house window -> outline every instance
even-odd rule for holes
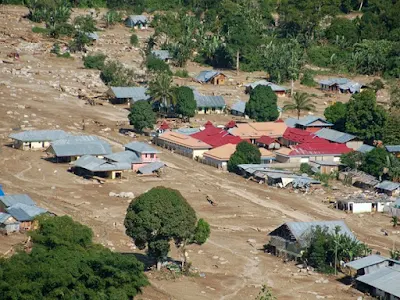
[[[215,111],[217,109],[214,107],[212,107],[212,111]]]
[[[199,111],[203,111],[203,108],[201,107],[198,108]]]
[[[156,156],[154,154],[150,154],[150,158],[154,158]]]

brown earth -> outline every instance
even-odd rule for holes
[[[254,299],[263,283],[271,286],[278,299],[356,299],[361,293],[337,281],[334,276],[300,273],[292,263],[283,263],[280,259],[263,253],[261,246],[267,242],[267,233],[282,223],[291,220],[302,221],[344,219],[360,240],[366,243],[373,249],[387,255],[394,243],[400,243],[399,233],[393,232],[388,217],[381,214],[350,215],[330,208],[322,201],[331,195],[354,191],[335,182],[340,191],[320,191],[307,195],[259,185],[232,174],[226,173],[164,150],[160,157],[169,165],[165,174],[162,178],[145,178],[129,174],[122,180],[101,185],[68,172],[69,165],[54,164],[45,160],[46,154],[42,152],[24,152],[9,147],[10,140],[6,137],[15,129],[62,129],[76,133],[82,133],[82,120],[85,120],[85,134],[96,134],[109,140],[113,145],[115,151],[122,149],[122,145],[132,139],[118,133],[121,127],[127,126],[127,111],[124,107],[107,104],[91,106],[76,97],[80,89],[88,93],[104,92],[106,88],[98,78],[98,71],[84,70],[78,54],[72,59],[56,58],[48,53],[53,43],[31,32],[32,23],[21,17],[27,11],[20,7],[0,6],[0,60],[6,61],[0,67],[0,140],[1,144],[0,179],[7,193],[28,193],[38,204],[59,215],[66,214],[94,229],[96,241],[116,251],[127,253],[136,253],[139,258],[143,257],[124,233],[123,221],[129,200],[109,196],[109,192],[133,192],[138,195],[153,187],[161,185],[177,189],[184,195],[200,217],[211,223],[211,237],[204,246],[188,246],[189,259],[206,277],[183,277],[172,280],[161,279],[158,274],[147,272],[152,285],[144,289],[141,299]],[[129,47],[129,29],[118,26],[99,34],[101,39],[93,48],[120,60],[139,71],[141,60],[140,51]],[[201,91],[224,94],[231,104],[236,97],[244,99],[243,89],[234,84],[223,87],[200,86]],[[19,242],[18,237],[0,237],[0,250],[5,253],[14,243]],[[256,78],[259,74],[241,73],[238,77],[232,72],[226,72],[233,77],[233,82],[247,82],[246,78]],[[206,116],[220,123],[230,120],[228,116]],[[17,62],[6,56],[16,50],[22,58]],[[215,207],[208,204],[205,195],[211,195],[219,204]],[[189,63],[188,70],[192,74],[204,69]],[[141,43],[150,34],[151,30],[139,32]],[[327,98],[321,97],[319,107],[321,111]],[[171,256],[177,260],[179,256],[172,246]],[[330,283],[318,283],[320,278],[327,279]],[[380,229],[386,229],[390,236],[384,236]],[[254,245],[248,243],[249,238],[256,241]],[[195,119],[199,124],[205,119]],[[317,89],[308,92],[321,93]]]

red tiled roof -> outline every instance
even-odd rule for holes
[[[336,155],[348,153],[352,151],[352,149],[348,148],[345,144],[333,143],[303,143],[305,144],[300,144],[296,146],[295,147],[289,154],[289,156],[316,155]]]
[[[329,143],[329,141],[318,137],[316,136],[312,133],[301,129],[288,127],[285,131],[282,137],[286,139],[286,140],[301,144],[304,143]]]
[[[232,128],[236,126],[236,122],[232,120],[228,122],[225,126],[225,128],[229,128],[228,129]]]
[[[191,137],[195,138],[204,142],[212,146],[213,148],[221,146],[227,144],[237,144],[241,142],[242,140],[240,137],[234,136],[230,134],[225,130],[220,128],[215,127],[211,125],[212,126],[207,126],[204,130],[197,133],[191,135]]]
[[[258,140],[257,138],[256,143],[265,144],[265,145],[269,145],[273,143],[277,143],[276,139],[273,138],[265,135],[263,136],[261,136]]]
[[[281,119],[278,119],[274,122],[277,123],[284,123],[284,121],[280,118]]]
[[[204,125],[204,127],[213,126],[213,123],[211,121],[207,121]]]
[[[159,129],[164,130],[170,129],[170,128],[167,122],[164,120],[160,127],[159,128]]]

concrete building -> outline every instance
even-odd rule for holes
[[[392,154],[398,158],[400,158],[400,145],[386,145],[385,147],[388,152]]]
[[[157,161],[156,162],[152,162],[141,167],[137,170],[137,173],[142,175],[147,176],[155,175],[159,176],[165,166],[165,165],[163,162]]]
[[[227,170],[227,165],[230,158],[236,150],[236,148],[237,144],[226,144],[212,149],[204,153],[202,162],[205,164],[215,167],[222,170]]]
[[[239,101],[237,102],[231,106],[231,108],[230,112],[232,115],[239,116],[245,116],[245,112],[246,102],[244,101]]]
[[[0,233],[3,234],[7,235],[12,233],[17,232],[20,230],[20,222],[19,222],[9,214],[1,212],[0,213]]]
[[[356,150],[360,148],[363,144],[363,142],[353,135],[335,130],[328,128],[323,128],[316,132],[315,131],[315,136],[319,137],[319,138],[327,140],[333,143],[347,144],[346,145],[346,146],[354,150]]]
[[[35,226],[35,218],[40,215],[47,213],[47,210],[44,209],[36,206],[28,205],[22,203],[18,203],[6,209],[6,211],[10,215],[14,218],[14,219],[20,223],[19,226],[20,231],[25,231],[33,229]]]
[[[146,101],[150,99],[150,96],[146,94],[148,90],[147,87],[110,87],[108,91],[107,90],[107,94],[109,97],[111,102],[115,104],[132,104],[138,101]]]
[[[365,194],[358,194],[354,195],[351,195],[345,198],[337,199],[336,204],[336,209],[343,210],[350,213],[364,213],[379,212],[383,212],[385,207],[389,207],[395,201],[387,197],[377,196],[373,195],[369,196]]]
[[[136,29],[147,29],[148,27],[149,21],[147,17],[143,15],[129,15],[125,20],[125,24],[128,28],[129,27]]]
[[[277,139],[269,137],[270,136],[261,136],[260,138],[255,141],[256,145],[263,148],[271,150],[275,150],[280,149],[281,145],[279,141]]]
[[[0,212],[6,212],[7,208],[8,208],[16,204],[23,204],[33,206],[37,205],[36,204],[31,198],[29,195],[25,194],[14,194],[12,195],[8,195],[0,196]]]
[[[287,127],[286,123],[274,122],[255,122],[253,123],[237,123],[236,126],[228,130],[228,132],[235,136],[237,136],[244,140],[249,140],[253,143],[255,143],[257,139],[261,138],[263,136],[268,136],[272,138],[277,138],[282,137]]]
[[[168,63],[173,57],[172,56],[168,50],[152,50],[151,53],[153,56]]]
[[[216,127],[209,121],[204,125],[204,129],[198,132],[191,135],[192,137],[202,141],[214,148],[227,144],[237,144],[243,140],[239,137],[231,135],[226,129],[222,128]]]
[[[110,144],[99,138],[95,136],[69,136],[68,138],[55,141],[51,143],[49,148],[46,151],[54,156],[56,162],[70,162],[74,161],[78,159],[82,156],[89,155],[95,156],[102,159],[105,155],[113,153]]]
[[[67,138],[68,134],[62,130],[28,130],[30,131],[25,131],[17,133],[10,134],[9,136],[13,141],[13,147],[17,149],[26,150],[43,150],[48,148],[51,142],[61,139]]]
[[[317,170],[318,170],[319,173],[324,174],[330,174],[336,172],[338,172],[341,165],[341,163],[340,162],[330,161],[324,161],[314,160],[310,160],[309,163],[309,165]]]
[[[177,132],[167,131],[157,137],[153,139],[154,143],[159,146],[182,155],[195,159],[202,158],[204,153],[213,147],[197,139],[190,136],[181,134]]]
[[[400,194],[400,183],[388,181],[383,181],[381,182],[375,186],[375,190],[379,193],[383,193],[388,195],[389,196],[399,196]]]
[[[364,275],[373,273],[384,268],[389,267],[396,265],[400,265],[400,261],[395,260],[388,258],[382,256],[377,254],[373,254],[347,263],[346,262],[345,267],[349,269],[351,274],[354,277],[362,276]]]
[[[132,166],[130,163],[124,162],[112,162],[92,156],[88,155],[84,155],[78,159],[74,162],[73,167],[74,173],[80,176],[86,176],[91,177],[95,176],[110,179],[121,179],[124,171],[131,170]]]
[[[288,147],[300,144],[307,143],[329,143],[329,141],[316,136],[316,135],[311,132],[297,128],[288,127],[285,131],[283,135],[279,140],[282,145]]]
[[[198,92],[195,90],[193,91],[196,104],[197,108],[196,110],[197,114],[223,114],[225,110],[226,104],[224,98],[221,96],[215,96],[203,95]]]
[[[306,116],[299,119],[291,118],[286,118],[285,123],[288,127],[297,128],[308,131],[314,133],[324,128],[330,128],[334,125],[332,123],[328,122],[323,118],[309,115],[310,116]]]

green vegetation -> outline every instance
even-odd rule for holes
[[[341,102],[337,102],[332,105],[326,108],[324,112],[324,115],[327,121],[332,123],[333,124],[333,129],[340,131],[345,131],[345,127],[346,119],[347,108],[346,104],[345,104]]]
[[[134,46],[138,46],[139,44],[139,40],[137,35],[136,34],[132,34],[130,38],[130,44]]]
[[[159,270],[162,262],[166,260],[170,247],[170,241],[173,241],[177,247],[181,250],[183,255],[182,270],[186,262],[185,246],[190,243],[196,242],[200,244],[204,243],[207,239],[209,234],[209,225],[203,220],[197,222],[197,218],[195,212],[182,195],[176,190],[163,187],[155,187],[149,191],[135,198],[129,205],[125,219],[126,234],[134,240],[136,246],[140,249],[147,249],[148,255],[157,261],[157,269]]]
[[[272,293],[270,288],[265,285],[263,285],[259,293],[255,299],[256,300],[276,300],[276,296],[275,298]]]
[[[98,54],[88,55],[83,58],[84,67],[88,69],[94,69],[101,70],[104,68],[106,57],[107,56],[101,53],[96,53]]]
[[[150,82],[148,92],[154,102],[158,105],[159,109],[164,109],[162,110],[168,111],[176,105],[176,96],[173,89],[172,84],[172,78],[167,72],[162,72],[157,74],[155,78]]]
[[[315,87],[317,84],[314,80],[313,72],[306,70],[301,78],[300,83],[305,86],[311,87]]]
[[[181,70],[177,70],[174,75],[175,76],[182,78],[188,78],[189,76],[189,75],[188,71],[184,69],[179,69]]]
[[[397,109],[392,109],[389,113],[388,118],[383,131],[383,142],[387,145],[400,145],[400,111]]]
[[[131,125],[133,125],[135,129],[139,132],[141,132],[146,128],[153,128],[153,126],[156,122],[156,115],[153,111],[152,105],[149,102],[145,101],[137,101],[136,103],[132,104],[131,108],[130,113],[128,116]]]
[[[125,68],[119,61],[107,61],[104,65],[101,72],[100,77],[105,84],[109,86],[131,86],[135,85],[134,82],[135,75],[133,70]]]
[[[301,163],[300,168],[300,172],[303,174],[312,175],[315,173],[312,171],[312,167],[307,163]]]
[[[388,152],[383,148],[376,148],[366,154],[363,162],[361,166],[361,169],[365,172],[379,178],[384,174],[385,168],[387,165],[387,160]]]
[[[283,110],[286,111],[296,111],[297,113],[297,118],[299,119],[302,111],[313,111],[315,110],[315,106],[312,100],[310,99],[308,93],[298,92],[293,95],[291,103],[290,101],[286,101],[284,104]]]
[[[344,154],[342,154],[340,159],[341,163],[351,168],[352,169],[359,169],[359,168],[363,163],[365,158],[365,154],[360,152],[355,151],[351,151],[351,152]]]
[[[149,283],[143,272],[143,265],[133,256],[129,256],[114,252],[98,244],[93,244],[93,233],[90,228],[73,221],[69,216],[61,217],[39,217],[40,227],[35,231],[31,232],[33,247],[30,253],[21,251],[9,258],[0,260],[0,298],[4,300],[19,299],[23,300],[34,299],[98,299],[131,299],[141,292],[141,288]]]
[[[172,75],[172,73],[168,64],[164,61],[151,54],[147,56],[146,62],[146,66],[149,71],[153,73],[159,73],[164,72],[170,75]]]
[[[261,160],[261,154],[258,148],[254,145],[246,141],[241,141],[237,146],[236,150],[232,156],[230,158],[228,162],[228,168],[229,172],[233,172],[236,173],[240,170],[238,170],[238,165],[243,164],[260,164]]]
[[[275,121],[279,117],[279,113],[277,107],[277,97],[276,95],[269,86],[259,85],[253,89],[250,94],[250,100],[246,103],[245,114],[254,119],[258,122]]]
[[[103,18],[106,23],[106,27],[108,28],[113,26],[118,23],[121,23],[122,21],[122,15],[121,13],[114,10],[109,10],[104,16]]]
[[[192,89],[188,87],[182,86],[183,87],[179,87],[175,90],[176,106],[175,110],[177,114],[181,114],[184,117],[191,118],[189,117],[194,117],[196,109],[197,109],[197,104],[194,98],[193,90]]]
[[[49,32],[47,28],[37,27],[39,26],[36,26],[32,27],[32,32],[37,33],[43,34],[47,35]]]
[[[392,216],[391,222],[393,225],[393,227],[397,227],[397,226],[399,222],[397,221],[399,221],[397,216]]]

